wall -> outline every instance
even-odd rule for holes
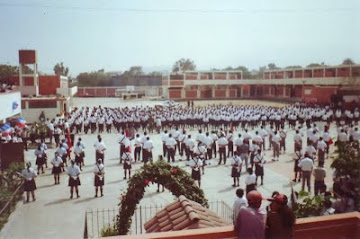
[[[15,91],[17,92],[4,93],[0,93],[0,103],[1,107],[0,114],[0,121],[18,114],[21,114],[21,95],[19,91]]]
[[[294,231],[294,239],[338,239],[342,238],[345,239],[360,238],[360,212],[353,212],[351,213],[337,214],[328,216],[297,219]],[[205,239],[238,238],[235,232],[233,226],[226,226],[224,227],[215,227],[199,229],[186,230],[167,232],[143,234],[138,235],[120,236],[111,237],[111,238],[126,239],[143,239],[147,238],[158,239]]]
[[[23,143],[0,143],[0,169],[3,170],[7,169],[11,163],[15,162],[22,163],[24,166],[24,147]]]
[[[328,103],[332,102],[331,101],[331,95],[336,94],[337,92],[337,87],[321,87],[309,86],[305,86],[303,90],[303,101],[306,102]]]
[[[76,96],[81,97],[115,97],[116,88],[117,89],[126,89],[123,87],[78,87]],[[142,86],[140,87],[135,87],[135,92],[138,93],[145,93],[145,96],[159,96],[159,87],[155,86]]]
[[[62,108],[63,104],[64,101],[57,101],[57,107],[55,108],[33,108],[29,109],[28,106],[26,99],[22,101],[24,101],[26,105],[26,109],[22,109],[22,117],[24,117],[26,119],[27,123],[32,123],[36,121],[39,121],[39,119],[38,119],[42,111],[44,111],[45,115],[45,117],[50,118],[50,119],[55,117],[58,114],[62,113],[63,107]],[[65,101],[67,105],[67,109],[69,112],[70,106],[70,101],[68,100],[66,101]]]
[[[197,90],[186,90],[185,97],[188,98],[193,98],[191,99],[197,98]]]
[[[19,63],[26,64],[33,64],[37,62],[37,52],[34,50],[19,50]]]
[[[225,98],[226,96],[226,90],[215,90],[215,98]]]
[[[54,75],[42,75],[40,76],[39,77],[39,94],[42,95],[56,95],[56,89],[60,87],[60,76]]]
[[[179,89],[169,89],[169,98],[172,99],[180,99],[181,97],[181,90]]]

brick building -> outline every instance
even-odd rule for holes
[[[359,88],[360,84],[360,65],[341,65],[337,66],[328,66],[305,68],[285,69],[269,70],[264,72],[262,79],[244,79],[241,72],[227,71],[191,71],[180,73],[172,73],[163,77],[163,97],[176,100],[203,99],[235,99],[248,98],[271,99],[325,103],[329,103],[332,95],[336,95],[341,91],[344,95],[347,88]]]
[[[55,75],[38,75],[37,51],[33,50],[19,50],[19,75],[11,76],[11,82],[21,94],[21,115],[30,123],[37,121],[41,112],[44,111],[46,117],[52,118],[59,114],[61,115],[72,110],[73,101],[73,97],[77,92],[77,87],[70,87],[68,78],[63,76]],[[31,73],[25,71],[26,67],[31,69]]]

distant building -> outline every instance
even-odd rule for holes
[[[262,79],[243,79],[242,72],[228,71],[188,71],[180,73],[172,73],[164,76],[162,83],[162,91],[163,97],[178,100],[207,99],[234,99],[251,98],[309,102],[326,103],[330,103],[332,96],[340,93],[346,95],[345,88],[360,88],[360,65],[340,65],[338,66],[324,66],[318,67],[268,70],[264,71]],[[348,94],[352,94],[356,91],[348,91]]]
[[[154,76],[144,75],[132,76],[128,77],[120,75],[118,75],[112,77],[112,85],[115,86],[151,86],[158,87],[162,85],[162,77],[160,76]]]

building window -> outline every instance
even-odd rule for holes
[[[57,108],[57,101],[29,101],[28,104],[29,104],[29,108]]]
[[[26,109],[26,101],[21,101],[21,109]]]

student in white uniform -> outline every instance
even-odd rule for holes
[[[29,202],[30,194],[31,193],[33,201],[34,201],[36,200],[35,196],[36,184],[34,179],[38,176],[37,175],[36,171],[32,168],[31,167],[31,163],[29,162],[27,163],[26,164],[26,168],[22,170],[21,176],[25,179],[24,188],[25,193],[26,191],[26,198],[27,198],[26,202]]]
[[[142,143],[143,143],[141,139],[139,134],[136,134],[136,137],[134,141],[134,161],[137,162],[135,161],[140,161],[140,156],[142,147]],[[144,154],[143,157],[144,159]]]
[[[74,160],[69,161],[71,162],[70,165],[67,170],[67,174],[69,175],[69,180],[68,185],[70,188],[70,199],[74,198],[73,197],[73,195],[74,187],[78,198],[80,197],[79,192],[78,186],[81,185],[79,176],[81,172],[79,167],[76,165]]]
[[[45,163],[45,152],[43,146],[42,148],[40,143],[34,153],[36,156],[36,164],[38,167],[38,173],[39,175],[41,170],[44,175],[44,170],[43,166]]]
[[[61,169],[63,162],[61,157],[60,157],[58,152],[55,152],[55,155],[51,162],[52,166],[53,164],[52,173],[54,176],[55,183],[53,184],[60,184],[60,175],[62,171]]]
[[[224,136],[223,134],[222,134],[219,139],[218,141],[219,151],[219,155],[220,157],[218,165],[220,165],[222,161],[223,160],[224,160],[224,164],[226,164],[226,146],[228,145],[228,141],[227,140]]]
[[[80,168],[81,171],[83,169],[81,168],[84,161],[83,156],[83,151],[84,151],[81,145],[81,141],[78,141],[75,147],[74,146],[75,162]]]
[[[123,163],[124,175],[124,179],[127,179],[127,171],[130,179],[131,176],[131,171],[133,158],[131,153],[128,151],[127,151],[123,153],[122,157]]]
[[[246,189],[246,193],[247,195],[250,191],[255,190],[256,190],[256,176],[253,172],[253,170],[250,166],[248,169],[247,167],[247,171],[248,175],[246,175],[245,180]]]
[[[154,147],[154,144],[152,140],[151,141],[149,137],[147,137],[146,140],[143,145],[144,160],[144,164],[145,164],[149,161],[152,161],[153,160],[153,156],[152,151]]]
[[[102,140],[101,136],[99,135],[98,134],[98,139],[95,143],[94,145],[96,152],[96,163],[99,158],[103,161],[101,162],[104,163],[104,152],[106,149],[106,147]]]
[[[264,169],[264,164],[267,162],[264,159],[264,155],[261,151],[261,149],[258,149],[258,153],[254,158],[255,169],[256,181],[256,186],[257,184],[257,180],[259,176],[261,179],[261,185],[263,185]]]
[[[167,153],[168,163],[170,163],[170,159],[172,162],[175,162],[175,150],[177,143],[175,139],[173,138],[171,134],[169,134],[167,139],[166,140],[165,145],[166,143]]]
[[[194,158],[190,160],[189,165],[190,166],[192,170],[191,177],[192,177],[194,181],[198,181],[199,189],[201,186],[201,175],[200,171],[203,164],[202,160],[198,157],[194,157]]]
[[[275,131],[273,136],[272,137],[273,153],[273,161],[279,161],[280,148],[280,144],[281,138],[277,132]]]
[[[234,183],[233,184],[232,186],[235,187],[239,186],[239,180],[241,172],[242,167],[242,163],[243,164],[241,159],[238,155],[238,152],[236,151],[235,150],[234,154],[231,159],[231,167],[232,165],[231,175],[233,178]]]
[[[105,170],[104,166],[101,161],[101,159],[98,159],[98,160],[94,167],[94,179],[95,193],[95,197],[98,197],[98,190],[100,186],[100,188],[101,197],[103,196],[103,192],[104,180]]]

